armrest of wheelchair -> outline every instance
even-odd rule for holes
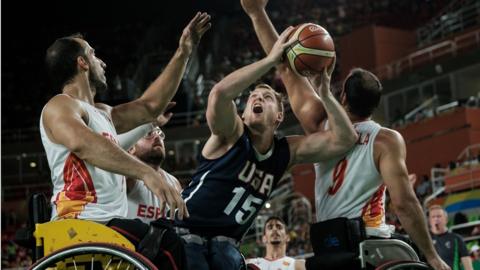
[[[72,219],[64,219],[35,225],[35,230],[34,234],[36,241],[36,247],[43,246],[44,254],[45,256],[57,250],[74,244],[83,243],[105,243],[117,245],[135,251],[134,245],[125,237],[116,231],[104,225],[91,221]]]

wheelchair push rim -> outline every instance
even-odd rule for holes
[[[99,263],[102,265],[101,269],[125,269],[132,270],[136,269],[143,270],[159,270],[147,258],[136,252],[115,245],[100,243],[84,243],[67,247],[54,252],[34,263],[29,269],[33,270],[56,269],[98,269],[98,261],[94,260],[95,256],[110,256],[110,260],[106,262],[106,265]],[[77,264],[84,266],[90,262],[90,267],[77,267],[76,257],[79,258],[84,258]],[[89,262],[83,259],[89,255],[91,259]],[[128,265],[127,267],[119,268],[123,264]],[[115,261],[121,260],[119,264]],[[64,268],[60,267],[64,264]],[[116,267],[112,267],[116,264]]]

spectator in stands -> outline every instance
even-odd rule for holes
[[[472,262],[462,237],[456,233],[448,232],[447,224],[448,216],[445,210],[439,205],[432,205],[429,209],[428,214],[428,218],[433,241],[435,248],[444,261],[453,269],[459,269],[461,262],[465,270],[473,270]]]
[[[480,263],[480,248],[478,244],[474,244],[470,249],[470,253],[472,261],[472,262],[479,261]]]
[[[478,244],[476,242],[470,249],[470,255],[474,269],[476,270],[480,269],[480,248]]]
[[[286,223],[279,217],[273,216],[268,218],[265,223],[262,240],[266,247],[266,255],[262,258],[257,258],[247,259],[247,264],[253,265],[253,269],[266,270],[272,269],[279,270],[296,270],[305,269],[305,260],[297,260],[291,257],[286,256],[286,251],[290,238],[286,230]]]
[[[421,202],[425,196],[431,192],[432,188],[430,180],[428,176],[429,175],[423,175],[422,181],[418,186],[417,184],[416,191],[417,197],[418,197]]]

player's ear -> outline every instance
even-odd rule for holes
[[[279,123],[283,122],[284,118],[284,114],[283,112],[279,112],[277,113],[277,117],[276,121]]]
[[[267,240],[265,234],[262,236],[262,242],[265,246],[267,244]]]
[[[134,155],[136,150],[135,146],[132,146],[128,151],[129,153],[133,155],[133,153]]]
[[[85,71],[89,70],[89,64],[85,57],[83,56],[78,56],[77,59],[77,63],[78,67]]]

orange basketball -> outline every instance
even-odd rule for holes
[[[333,41],[329,33],[322,27],[316,24],[310,23],[305,23],[295,27],[293,33],[289,39],[295,39],[296,41],[286,50],[287,59],[292,70],[298,74],[303,76],[307,76],[313,73],[321,73],[325,67],[327,67],[332,61],[335,54],[335,49]]]

